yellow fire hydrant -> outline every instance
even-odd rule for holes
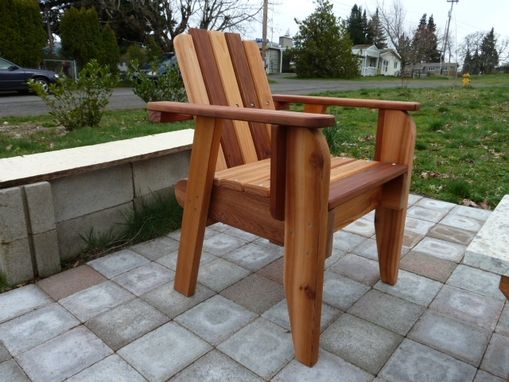
[[[469,73],[465,73],[464,75],[463,73],[463,87],[470,87],[471,85],[471,77]]]

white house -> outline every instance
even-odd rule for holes
[[[401,60],[398,54],[392,49],[380,49],[379,70],[379,74],[386,76],[399,76],[401,72]]]
[[[357,56],[359,60],[359,71],[362,76],[374,76],[378,74],[379,50],[375,45],[360,44],[352,46],[352,51],[353,55]]]
[[[352,46],[352,53],[359,58],[359,71],[362,76],[373,76],[377,75],[392,76],[399,76],[401,69],[401,61],[399,56],[393,49],[378,49],[375,45],[361,44]]]

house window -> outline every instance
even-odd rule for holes
[[[394,63],[394,69],[397,69],[398,67],[398,63],[396,60]]]
[[[383,72],[387,72],[388,70],[388,62],[387,60],[383,60]]]

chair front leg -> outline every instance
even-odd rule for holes
[[[324,262],[329,247],[328,204],[330,169],[330,156],[327,144],[321,131],[304,129],[292,129],[288,133],[288,140],[286,164],[285,251],[285,287],[296,358],[305,365],[312,366],[317,362],[319,351],[320,325],[322,303]]]
[[[206,223],[208,215],[214,176],[222,129],[222,125],[216,123],[214,119],[197,117],[194,139],[191,156],[189,175],[185,199],[180,242],[174,288],[179,292],[187,296],[192,296],[195,292]]]

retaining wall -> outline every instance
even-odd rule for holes
[[[92,228],[96,234],[118,229],[123,221],[126,213],[131,212],[136,204],[156,194],[171,193],[177,180],[187,176],[193,130],[183,130],[173,132],[89,146],[4,159],[0,159],[0,272],[10,285],[27,281],[37,276],[45,277],[60,271],[60,261],[76,256],[86,246],[82,236],[86,236]]]

